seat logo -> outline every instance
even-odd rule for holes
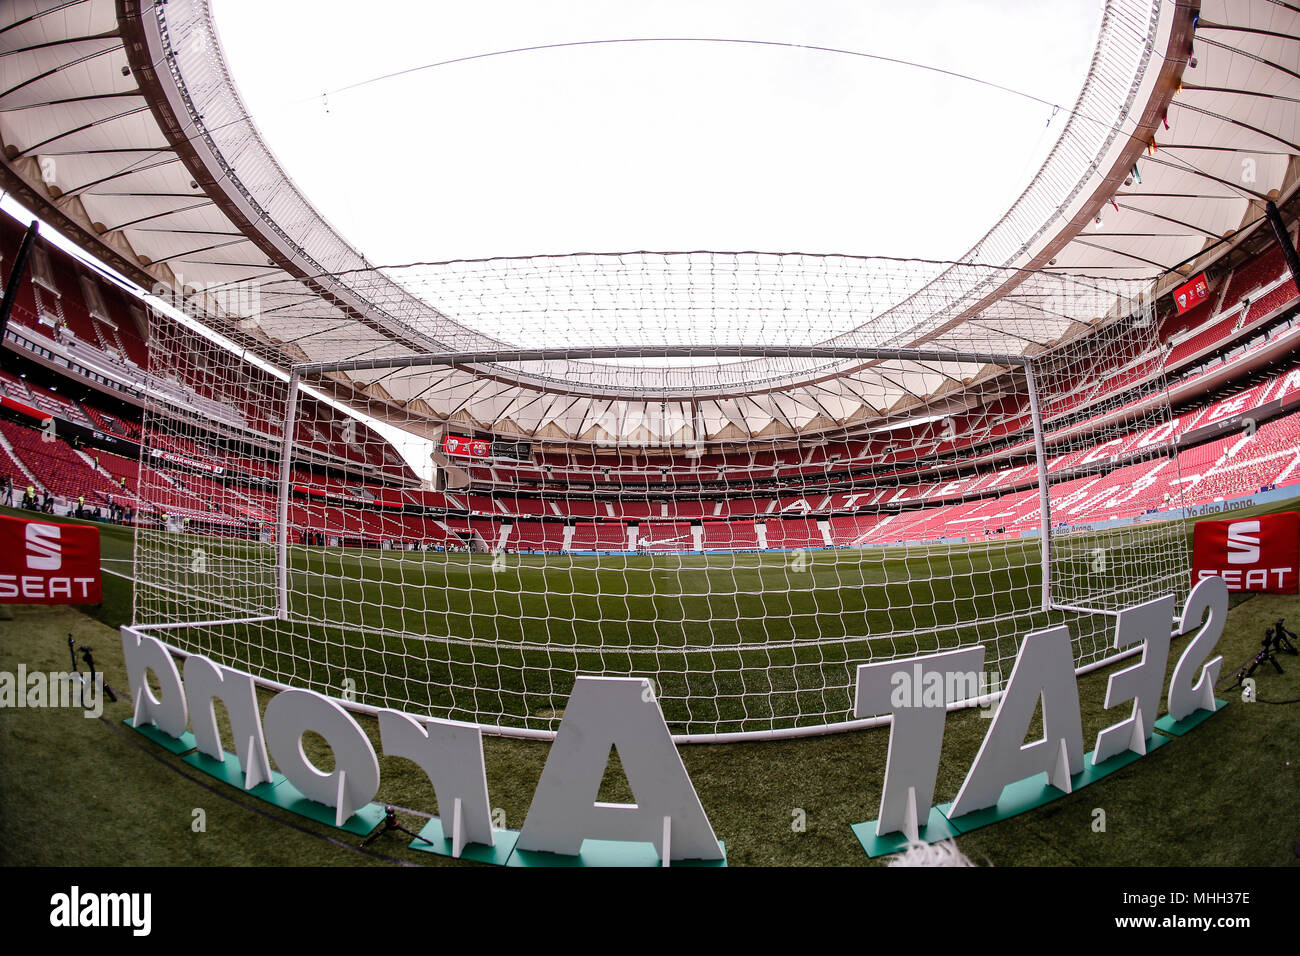
[[[27,567],[32,570],[53,571],[59,570],[62,565],[61,527],[57,525],[37,523],[27,523],[26,530]]]
[[[1227,561],[1231,564],[1254,564],[1260,560],[1260,522],[1256,520],[1232,522],[1227,529],[1227,545],[1229,550]]]

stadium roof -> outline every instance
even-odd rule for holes
[[[956,266],[836,257],[741,254],[634,254],[426,265],[379,271],[328,224],[280,167],[254,128],[227,71],[206,1],[180,0],[154,5],[131,0],[30,0],[8,4],[0,17],[0,121],[6,189],[85,247],[141,284],[204,289],[223,316],[217,327],[283,365],[378,356],[394,357],[394,369],[355,375],[352,385],[440,422],[535,438],[622,441],[738,440],[865,424],[929,401],[926,412],[981,398],[959,385],[1000,371],[982,362],[862,362],[758,359],[700,364],[555,362],[403,370],[404,356],[548,345],[661,344],[683,309],[709,313],[719,344],[830,344],[1030,353],[1096,322],[1140,285],[1178,265],[1188,275],[1225,249],[1222,237],[1259,227],[1263,201],[1295,190],[1300,146],[1300,74],[1294,69],[1300,12],[1274,0],[1191,3],[1114,0],[1107,4],[1093,64],[1056,146],[1021,197]],[[1076,280],[1054,282],[1038,273],[1095,276],[1105,295],[1075,296]]]

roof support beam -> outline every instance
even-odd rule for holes
[[[1155,193],[1139,192],[1129,192],[1121,191],[1114,194],[1118,198],[1144,199],[1149,198],[1169,198],[1199,200],[1221,200],[1238,201],[1240,197],[1233,195],[1221,195],[1161,192]]]
[[[95,127],[140,113],[149,111],[148,105],[144,105],[135,109],[104,117],[57,134],[38,143],[29,146],[15,155],[14,159],[30,154],[37,153],[42,146]]]
[[[1177,107],[1216,119],[1227,124],[1247,130],[1275,141],[1287,147],[1293,153],[1300,153],[1300,145],[1293,143],[1282,137],[1260,128],[1203,108],[1195,106],[1185,102],[1180,102]],[[1296,75],[1299,80],[1300,75]]]
[[[12,87],[0,94],[0,100],[25,87],[54,75],[62,71],[107,54],[121,49],[121,46],[114,45],[95,52],[86,56],[70,61],[31,77]]]
[[[1236,191],[1246,194],[1262,202],[1266,202],[1269,197],[1249,188],[1218,177],[1185,163],[1170,162],[1157,156],[1151,156],[1144,159],[1145,163],[1162,165],[1182,173],[1188,173],[1200,176]]]
[[[109,39],[120,39],[120,34],[115,30],[96,35],[61,38],[28,46],[8,49],[0,52],[0,57],[78,43]]]
[[[1300,36],[1273,31],[1250,27],[1225,24],[1199,19],[1197,25],[1197,31],[1216,30],[1247,33],[1257,35],[1300,42]]]
[[[0,112],[15,112],[69,104],[130,97],[141,98],[142,94],[139,89],[120,92],[84,95],[0,108]]]
[[[1135,206],[1116,203],[1121,210],[1127,210],[1189,229],[1202,234],[1208,238],[1219,238],[1216,234],[1190,223]]]
[[[1077,236],[1074,241],[1079,244],[1100,250],[1154,266],[1163,271],[1166,271],[1166,266],[1157,262],[1097,243],[1087,241]]]
[[[241,238],[227,242],[214,244],[171,255],[161,259],[151,260],[151,265],[156,265],[178,259],[184,259],[197,254],[215,249],[222,248],[232,245],[243,243],[249,241],[241,235]]]
[[[203,201],[189,205],[147,216],[109,227],[105,232],[110,232],[120,230],[146,222],[210,205],[212,201],[204,196]],[[217,234],[232,235],[241,235],[237,233],[226,232]]]
[[[334,362],[298,363],[292,366],[305,376],[336,371],[345,372],[400,367],[417,367],[536,362],[559,359],[574,360],[646,358],[713,358],[736,357],[777,358],[820,358],[838,360],[962,361],[980,364],[1024,365],[1029,359],[1022,355],[938,349],[899,349],[834,347],[717,345],[719,346],[607,347],[521,350],[515,349],[411,355],[407,357],[372,359],[356,358]]]
[[[1217,48],[1222,49],[1232,54],[1238,55],[1270,67],[1296,79],[1300,79],[1300,73],[1283,66],[1266,58],[1231,45],[1205,37],[1198,37],[1196,41]]]
[[[67,0],[67,2],[42,10],[20,19],[11,24],[0,28],[0,34],[25,25],[44,17],[61,11],[67,8],[88,2],[90,0]]]
[[[178,162],[179,158],[173,155],[158,162],[142,166],[137,163],[117,172],[101,178],[64,191],[61,198],[77,195],[81,192],[103,183]],[[155,151],[163,154],[171,151],[165,147]]]
[[[1183,92],[1206,92],[1255,97],[1284,102],[1300,102],[1300,99],[1257,90],[1248,90],[1232,88],[1205,86],[1186,82],[1183,87]]]

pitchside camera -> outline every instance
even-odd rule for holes
[[[433,845],[431,841],[400,824],[397,819],[395,806],[384,806],[384,813],[383,826],[372,833],[361,842],[360,847],[365,848],[375,841],[379,836],[392,831],[397,831],[431,846]]]
[[[1276,654],[1280,651],[1292,655],[1300,654],[1300,649],[1293,642],[1297,640],[1297,635],[1285,627],[1284,618],[1279,618],[1275,623],[1267,628],[1259,650],[1252,659],[1233,672],[1229,679],[1233,682],[1230,688],[1235,689],[1243,684],[1245,680],[1253,676],[1256,670],[1264,664],[1271,664],[1279,674],[1285,673],[1278,662]]]
[[[1295,633],[1288,630],[1284,624],[1284,618],[1279,618],[1272,627],[1266,631],[1266,643],[1271,639],[1276,648],[1292,655],[1300,655],[1300,650],[1293,641],[1300,640]]]
[[[76,649],[80,650],[82,659],[90,671],[90,683],[94,682],[96,678],[96,669],[93,657],[93,649],[87,645],[81,645]],[[69,633],[68,640],[69,651],[72,656],[73,669],[81,676],[77,665],[74,648],[75,644],[72,635]],[[103,692],[111,702],[117,702],[117,697],[111,686],[104,682],[102,686]]]

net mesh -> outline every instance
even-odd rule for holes
[[[269,679],[355,702],[518,730],[554,731],[576,674],[648,676],[674,733],[692,735],[785,731],[850,721],[855,668],[862,663],[983,642],[992,688],[1005,678],[1026,632],[1065,622],[1081,668],[1112,654],[1113,609],[1187,587],[1183,522],[1153,519],[1180,504],[1178,461],[1154,321],[1137,283],[962,265],[832,257],[641,253],[426,265],[313,278],[307,286],[259,288],[260,323],[305,363],[368,359],[374,367],[343,372],[305,367],[287,444],[288,382],[173,318],[155,316],[140,489],[147,526],[137,534],[136,623],[164,627],[170,643]],[[924,358],[714,354],[724,346],[928,349]],[[1038,463],[1027,360],[1032,360],[1051,503],[1049,562],[1043,564]],[[424,355],[491,350],[478,360],[432,365]],[[286,446],[292,449],[282,524],[277,483]],[[546,349],[542,359],[509,362],[504,349]],[[375,308],[338,318],[362,292]],[[618,358],[593,359],[586,349],[617,345]],[[665,346],[696,350],[665,359]]]

